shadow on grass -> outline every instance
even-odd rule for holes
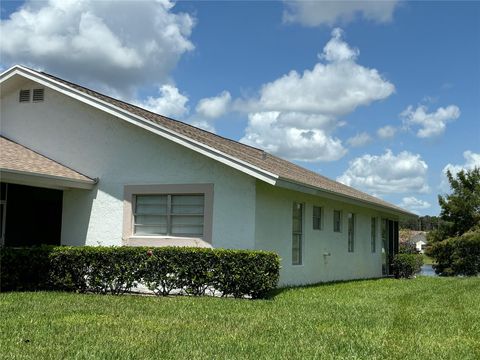
[[[395,279],[392,277],[380,277],[378,278],[357,279],[345,280],[338,280],[325,282],[321,282],[312,284],[298,285],[292,285],[278,288],[271,291],[264,298],[258,300],[274,300],[278,296],[285,292],[293,290],[298,290],[315,288],[326,287],[331,287],[340,284],[359,283],[377,281],[387,279]]]

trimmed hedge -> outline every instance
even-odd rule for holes
[[[427,255],[431,256],[437,262],[433,266],[436,273],[442,276],[454,276],[458,275],[469,276],[475,276],[480,274],[480,231],[475,231],[466,233],[459,237],[447,239],[433,244],[427,251]]]
[[[277,254],[271,252],[247,250],[237,250],[172,247],[149,248],[145,247],[45,247],[27,248],[2,248],[0,256],[1,276],[0,290],[41,290],[50,289],[67,291],[120,294],[131,291],[136,285],[143,284],[158,295],[166,296],[173,292],[197,296],[210,292],[224,296],[261,298],[276,287],[279,276],[280,260]]]
[[[423,256],[418,254],[401,253],[395,255],[393,259],[392,265],[393,273],[396,278],[412,278],[415,274],[419,273],[423,264]]]
[[[18,248],[0,247],[0,291],[22,291],[47,290],[51,287],[49,279],[50,268],[49,256],[54,246],[46,246]]]
[[[55,247],[49,257],[51,269],[50,274],[50,280],[52,285],[55,289],[71,291],[86,292],[90,292],[102,294],[109,293],[119,295],[129,291],[138,283],[142,276],[143,264],[146,259],[146,250],[129,247]]]
[[[276,254],[262,251],[213,249],[181,248],[164,248],[150,249],[150,256],[146,263],[146,269],[143,278],[147,287],[160,295],[168,295],[174,290],[181,290],[187,294],[194,295],[202,295],[213,289],[224,296],[232,296],[237,297],[250,296],[254,298],[264,297],[268,292],[276,287],[279,275],[279,258]]]

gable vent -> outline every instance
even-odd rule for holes
[[[19,102],[29,102],[30,100],[30,90],[28,89],[26,90],[20,90],[19,95]]]
[[[36,102],[40,101],[44,101],[44,89],[42,88],[38,89],[33,89],[33,101]]]

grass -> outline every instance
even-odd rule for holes
[[[49,292],[0,294],[0,359],[150,359],[157,358],[182,359],[372,359],[480,359],[480,278],[434,278],[420,277],[414,280],[385,279],[347,282],[281,290],[273,299],[252,301],[231,299],[178,297],[164,298],[133,296],[107,296]]]
[[[423,255],[423,260],[424,264],[429,265],[433,265],[435,262],[436,261],[432,258],[424,254]]]

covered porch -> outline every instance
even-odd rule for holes
[[[64,191],[68,189],[82,189],[86,191],[92,190],[97,181],[40,154],[22,145],[0,135],[0,232],[1,236],[0,245],[9,246],[28,246],[44,244],[60,245],[61,238],[63,197]]]

